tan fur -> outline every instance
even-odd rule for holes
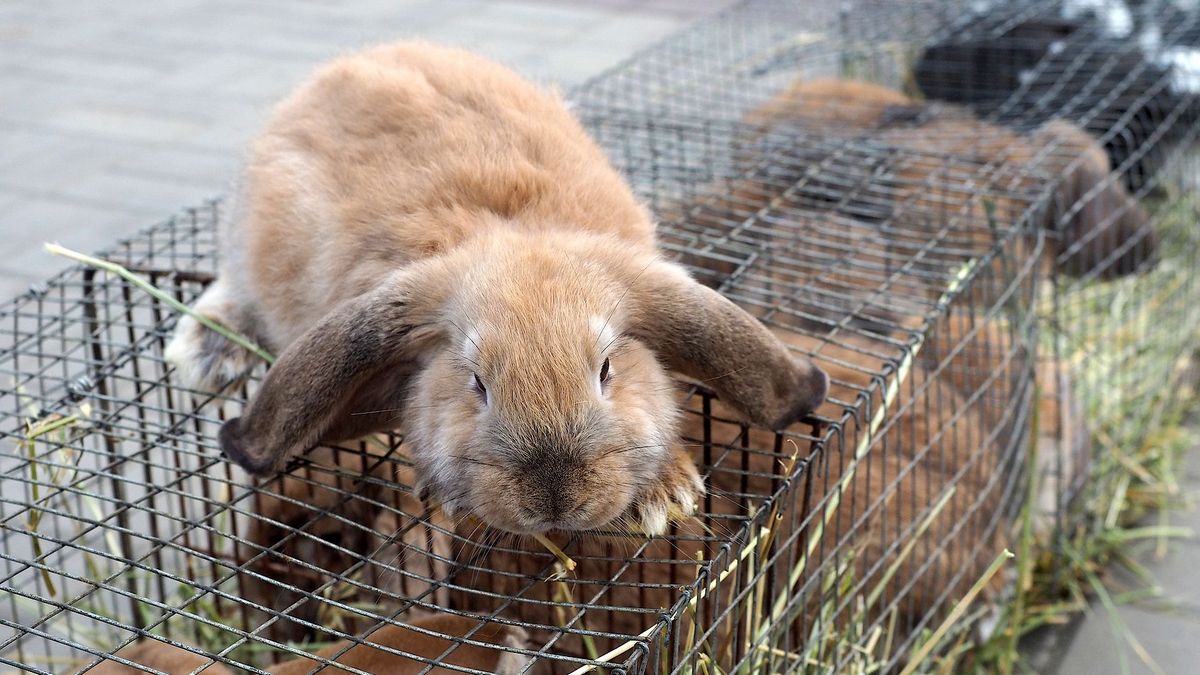
[[[902,546],[914,545],[867,619],[874,619],[901,593],[896,622],[901,634],[931,611],[943,616],[1009,542],[1009,524],[998,510],[1008,481],[1015,476],[1025,451],[1004,446],[1033,418],[1018,413],[1021,394],[1012,385],[1023,380],[1030,358],[1004,320],[955,313],[938,321],[900,388],[869,454],[856,464],[850,459],[885,396],[873,379],[901,354],[878,341],[844,333],[826,340],[783,329],[776,331],[781,340],[802,353],[817,353],[832,382],[829,400],[817,414],[840,420],[845,406],[862,400],[861,411],[805,471],[790,507],[800,515],[775,524],[777,541],[796,534],[789,524],[820,517],[823,501],[853,466],[855,472],[811,564],[813,572],[801,579],[808,597],[791,637],[795,646],[803,645],[826,597],[819,590],[824,575],[839,561],[853,560],[853,594],[864,596],[879,586]],[[574,542],[568,550],[580,563],[578,578],[600,582],[620,572],[621,582],[604,593],[603,604],[629,610],[591,611],[586,618],[590,629],[635,635],[677,600],[676,589],[693,581],[688,562],[700,548],[708,561],[721,551],[688,538],[710,535],[696,523],[679,524],[679,540],[653,540],[630,567],[620,561],[638,549],[640,542],[623,537],[595,538]],[[775,435],[751,427],[747,440],[719,401],[713,403],[712,457],[732,452],[709,477],[711,514],[747,515],[736,494],[768,495],[778,487],[779,460],[793,446],[778,446]],[[1086,467],[1077,463],[1087,438],[1059,436],[1060,424],[1075,426],[1081,421],[1076,400],[1056,376],[1052,364],[1041,364],[1037,372],[1039,419],[1037,465],[1028,468],[1046,477],[1035,500],[1035,529],[1043,536],[1052,524],[1059,477],[1051,475],[1061,461],[1069,480]],[[557,620],[531,601],[555,599],[554,587],[526,589],[520,581],[543,570],[545,557],[531,544],[529,556],[490,554],[481,565],[509,573],[477,579],[471,587],[504,593],[523,591],[520,618],[553,626]],[[683,437],[695,445],[705,438],[701,416],[685,414]],[[1007,574],[995,577],[973,609],[984,608],[1002,596]],[[463,592],[455,598],[479,611],[494,609],[497,601],[477,593]],[[921,537],[911,536],[953,484],[953,493]],[[855,605],[840,609],[834,620],[843,623],[855,612]],[[721,534],[730,522],[716,517],[708,522]],[[582,650],[576,640],[558,642],[563,650]],[[804,475],[811,477],[813,494],[805,501]],[[910,317],[901,323],[917,331],[920,322]],[[713,592],[724,608],[728,590]],[[773,578],[777,589],[784,581],[786,569]],[[802,460],[809,447],[798,439]],[[704,450],[696,446],[691,453],[699,460]],[[636,589],[631,582],[651,585]]]
[[[169,675],[187,675],[204,666],[209,666],[200,672],[205,675],[232,675],[232,671],[224,665],[197,653],[156,640],[142,639],[116,652],[117,656],[147,668],[138,668],[114,661],[108,660],[101,661],[97,666],[85,671],[88,675],[144,675],[149,668]]]
[[[405,625],[388,625],[364,633],[360,638],[367,644],[354,644],[343,640],[315,652],[314,658],[296,657],[266,669],[274,675],[305,675],[311,672],[346,672],[338,668],[325,666],[317,659],[328,660],[375,675],[410,675],[426,672],[439,675],[463,671],[439,667],[426,670],[428,663],[385,651],[379,647],[403,652],[438,663],[505,675],[518,672],[529,659],[521,654],[464,643],[428,634],[423,631],[511,648],[526,648],[527,634],[518,627],[492,623],[482,624],[479,620],[448,614],[440,614],[407,621]],[[184,675],[213,662],[204,656],[157,640],[143,639],[121,650],[118,655],[137,664],[172,675]],[[146,671],[112,661],[104,661],[87,672],[99,675],[134,675]],[[223,664],[214,664],[200,672],[210,675],[230,675],[231,671]],[[452,651],[442,659],[442,654],[453,647]]]
[[[402,264],[458,248],[469,240],[505,229],[528,232],[551,229],[601,234],[651,250],[654,232],[647,214],[578,123],[565,112],[561,102],[502,67],[466,52],[423,43],[398,43],[337,60],[319,70],[277,108],[267,131],[255,142],[247,171],[249,254],[253,286],[272,291],[261,308],[271,343],[288,344],[336,304],[371,288]],[[308,199],[317,203],[317,209],[304,208]]]
[[[335,60],[280,104],[252,150],[242,202],[223,234],[222,274],[196,309],[256,337],[281,354],[243,417],[226,422],[219,437],[225,453],[253,473],[269,474],[306,449],[389,428],[404,431],[425,487],[440,496],[450,512],[464,511],[512,531],[594,527],[629,511],[649,526],[666,507],[657,496],[678,492],[657,485],[675,435],[675,412],[665,368],[708,382],[745,420],[780,429],[811,411],[823,398],[826,378],[808,362],[792,357],[765,328],[725,299],[692,281],[679,266],[660,260],[649,215],[561,101],[499,66],[459,50],[408,41]],[[196,388],[225,386],[244,360],[190,319],[181,322],[167,353]],[[608,358],[616,375],[602,387],[597,373]]]
[[[989,220],[1003,230],[1014,227],[1027,210],[1029,200],[1049,183],[1054,184],[1054,207],[1041,214],[1037,225],[1060,233],[1047,244],[1046,266],[1059,262],[1069,273],[1111,276],[1131,273],[1152,254],[1157,242],[1144,214],[1112,171],[1107,155],[1094,137],[1070,122],[1053,119],[1029,135],[978,120],[968,110],[947,104],[923,104],[895,91],[872,83],[844,80],[799,81],[744,117],[755,138],[766,131],[800,130],[820,136],[875,142],[911,152],[891,161],[890,174],[881,180],[895,203],[896,214],[927,234],[945,226],[966,234],[981,253],[994,242]],[[951,238],[961,243],[962,234]]]
[[[767,126],[776,124],[783,120],[802,122],[807,126],[841,132],[846,128],[869,128],[879,124],[890,107],[912,105],[914,100],[900,92],[867,82],[852,80],[822,78],[794,84],[746,115],[744,121],[750,124]]]
[[[405,652],[431,661],[440,657],[448,649],[455,647],[440,663],[505,675],[517,673],[529,659],[520,655],[429,635],[405,626],[388,625],[363,635],[362,639],[368,643],[351,646],[343,641],[317,651],[315,656],[375,675],[413,675],[426,672],[441,675],[463,672],[440,667],[425,670],[429,664],[379,649],[374,645]],[[440,614],[408,622],[413,626],[442,635],[463,637],[480,625],[481,621],[461,616]],[[508,647],[526,648],[527,634],[516,626],[486,623],[466,639]],[[318,661],[298,656],[267,670],[274,675],[305,675],[315,670],[319,672],[345,672],[340,669],[329,667],[321,668]]]
[[[1071,496],[1068,489],[1086,476],[1090,466],[1091,438],[1081,400],[1075,394],[1067,375],[1065,365],[1047,356],[1041,356],[1035,365],[1036,417],[1036,463],[1032,466],[1037,476],[1037,491],[1032,506],[1034,535],[1040,538],[1049,536],[1064,504],[1059,502]],[[986,401],[985,410],[1003,413],[1013,398],[1014,369],[1020,369],[1026,356],[1014,349],[1010,326],[1001,318],[988,319],[961,312],[943,318],[939,323],[937,337],[928,343],[929,358],[933,360],[949,359],[951,350],[959,350],[945,374],[957,391],[968,397],[981,393]]]
[[[1016,468],[996,454],[1016,430],[1014,378],[1030,357],[1014,346],[1013,329],[1002,320],[955,313],[937,322],[890,410],[881,435],[861,462],[818,551],[833,565],[833,546],[854,561],[855,594],[866,594],[879,584],[883,573],[895,560],[895,548],[912,543],[911,534],[954,480],[958,485],[938,518],[934,518],[886,589],[880,606],[905,593],[897,608],[900,631],[932,610],[946,611],[1008,541],[1007,524],[1002,520],[986,538],[979,535],[990,520],[998,518],[999,493]],[[699,525],[687,522],[677,526],[684,537],[673,543],[656,539],[631,565],[622,560],[638,550],[639,540],[622,537],[595,537],[572,543],[569,551],[581,565],[574,576],[600,583],[620,572],[621,583],[605,591],[600,603],[620,609],[587,613],[588,629],[633,634],[641,631],[676,599],[676,589],[694,580],[687,561],[701,545],[686,539],[707,535]],[[507,616],[554,626],[563,620],[537,601],[561,599],[554,584],[528,585],[529,578],[544,575],[547,555],[536,543],[505,543],[500,550],[488,551],[458,542],[450,548],[457,560],[474,560],[472,571],[456,578],[451,602],[476,611],[498,610],[501,597],[520,591],[522,602],[508,605]],[[777,487],[778,455],[747,452],[747,482],[742,484],[741,447],[769,451],[776,447],[776,435],[752,428],[745,444],[729,410],[718,402],[713,403],[713,456],[734,452],[711,477],[711,513],[745,516],[736,494],[768,495]],[[826,341],[780,328],[776,333],[790,346],[804,353],[817,353],[834,381],[829,400],[818,413],[835,420],[872,385],[873,377],[900,354],[880,342],[846,334]],[[1051,367],[1039,369],[1040,400],[1038,472],[1050,478],[1060,459],[1069,472],[1081,470],[1069,452],[1076,444],[1058,438],[1058,425],[1080,421],[1069,390],[1060,390]],[[821,500],[852,465],[849,459],[870,421],[866,412],[807,469],[816,492],[805,503],[803,484],[796,486],[793,507],[802,517],[819,517]],[[793,640],[803,640],[824,599],[816,589],[821,577],[814,573],[800,582],[811,585]],[[1043,535],[1051,524],[1058,483],[1046,480],[1036,500],[1035,527]],[[696,444],[704,437],[700,417],[688,412],[683,427],[685,442]],[[495,541],[470,521],[458,529],[461,537]],[[1002,594],[1003,576],[989,585],[978,608]],[[579,639],[565,636],[555,650],[583,654]],[[863,411],[877,411],[884,397],[877,387]],[[687,464],[704,456],[701,447],[690,447],[690,453],[677,450]],[[796,533],[784,520],[776,526],[779,540]],[[718,533],[731,525],[719,517],[710,521]],[[625,585],[632,581],[660,585],[639,590]],[[506,552],[510,545],[530,551],[519,556]],[[705,560],[719,553],[715,547],[705,547]],[[916,331],[920,323],[910,318],[902,323]],[[552,535],[562,546],[575,537]],[[844,621],[852,610],[842,610],[836,619]],[[801,439],[798,451],[805,454],[809,447]],[[409,564],[425,559],[414,555]]]

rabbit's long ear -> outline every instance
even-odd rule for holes
[[[1051,213],[1059,242],[1058,262],[1066,272],[1076,275],[1096,275],[1109,278],[1133,273],[1153,255],[1156,244],[1155,235],[1145,212],[1127,191],[1121,178],[1113,173],[1108,156],[1097,140],[1080,127],[1062,120],[1053,120],[1038,130],[1034,137],[1036,144],[1051,147],[1053,154],[1047,165],[1051,172],[1061,176],[1057,197],[1058,209]]]
[[[435,345],[441,332],[435,317],[428,287],[411,274],[402,274],[337,308],[290,345],[269,371],[244,416],[226,421],[218,437],[224,454],[251,473],[262,475],[282,469],[287,460],[322,442],[334,442],[397,426],[407,381],[420,354]]]
[[[813,411],[823,402],[828,384],[827,375],[806,359],[795,356],[761,323],[715,291],[692,280],[681,266],[656,260],[643,270],[631,284],[630,305],[627,309],[628,331],[656,352],[669,368],[712,387],[723,401],[736,410],[749,422],[774,429],[783,429]]]
[[[1141,265],[1154,256],[1156,244],[1154,231],[1145,212],[1133,197],[1128,194],[1120,177],[1109,172],[1107,160],[1101,165],[1087,161],[1067,179],[1073,184],[1079,210],[1065,227],[1067,250],[1074,252],[1068,259],[1068,267],[1076,274],[1098,273],[1102,278],[1112,278],[1136,273]]]

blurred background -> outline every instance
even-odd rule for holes
[[[110,245],[117,239],[222,192],[235,175],[245,146],[262,124],[269,109],[319,62],[369,44],[411,35],[464,46],[501,61],[538,81],[564,89],[578,84],[683,25],[728,4],[725,0],[603,0],[585,3],[547,0],[371,0],[346,3],[329,0],[206,0],[71,2],[60,0],[6,0],[0,4],[0,299],[15,296],[67,264],[40,249],[49,240],[87,253]]]

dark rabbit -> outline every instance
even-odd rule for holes
[[[961,20],[923,50],[914,71],[917,86],[928,99],[964,104],[988,120],[1028,128],[1056,119],[1085,121],[1088,131],[1103,140],[1104,149],[1130,191],[1137,194],[1150,188],[1187,123],[1186,116],[1196,114],[1195,94],[1178,88],[1169,63],[1142,49],[1137,38],[1138,22],[1115,35],[1109,17],[1083,12],[1067,12],[1062,4],[1047,4],[1031,16],[1027,6],[996,5]],[[1178,27],[1197,24],[1194,12],[1189,19],[1163,29],[1169,41]],[[1185,119],[1171,123],[1172,116],[1182,113]]]
[[[266,669],[273,675],[306,675],[313,672],[346,673],[346,669],[322,665],[325,660],[376,675],[412,675],[423,673],[440,675],[476,671],[510,675],[521,671],[528,662],[528,657],[517,652],[481,646],[488,644],[514,649],[526,649],[527,634],[521,628],[494,623],[484,624],[470,617],[448,614],[437,614],[406,620],[401,624],[390,624],[361,633],[362,644],[340,641],[325,647],[310,657],[294,657]],[[104,660],[86,672],[92,675],[140,675],[150,669],[170,675],[187,675],[202,667],[204,675],[232,675],[227,666],[205,656],[194,648],[188,649],[155,639],[144,638],[118,651],[115,655],[143,667],[135,667],[112,660]],[[429,663],[393,653],[384,649],[402,652],[457,668],[430,667]],[[483,644],[479,645],[461,642],[462,637]]]

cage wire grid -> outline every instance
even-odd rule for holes
[[[838,11],[766,2],[739,3],[719,21],[701,24],[651,48],[620,69],[597,78],[582,96],[601,115],[640,115],[687,124],[739,124],[756,151],[795,153],[794,160],[775,163],[776,175],[814,167],[818,178],[794,192],[842,214],[885,226],[912,211],[913,199],[897,200],[901,170],[887,154],[924,152],[990,159],[995,166],[1029,170],[1021,189],[1044,190],[1050,214],[1043,224],[1051,263],[1038,305],[1043,325],[1042,370],[1057,372],[1084,412],[1087,429],[1057,433],[1080,450],[1057,474],[1070,483],[1060,494],[1072,501],[1088,474],[1083,449],[1089,436],[1111,447],[1140,448],[1162,419],[1178,414],[1177,402],[1159,382],[1179,383],[1185,376],[1198,318],[1187,299],[1193,291],[1196,86],[1194,59],[1200,35],[1196,13],[1171,2],[1128,3],[1128,25],[1114,26],[1113,7],[1092,8],[1092,15],[1067,12],[1069,3],[1040,1],[967,5],[955,3],[842,4]],[[770,107],[793,82],[843,76],[910,93],[909,114],[862,121],[878,104],[862,91],[819,103],[816,95],[791,98],[791,106]],[[953,176],[967,190],[988,186],[1003,194],[1013,183],[978,174]],[[1090,134],[1096,144],[1086,149],[1071,135],[1038,133],[1063,121]],[[1036,145],[1036,153],[1001,153],[986,138]],[[1088,188],[1057,183],[1054,177],[1092,172]],[[1103,149],[1110,165],[1097,177],[1095,145]],[[734,143],[716,162],[730,163],[745,146]],[[1072,219],[1093,222],[1089,232],[1071,231]],[[676,69],[705,76],[668,78]],[[767,197],[777,199],[785,190],[774,186]]]
[[[927,95],[973,107],[980,115],[1003,124],[1031,127],[1051,118],[1068,119],[1094,134],[1115,169],[1104,189],[1118,181],[1138,203],[1137,233],[1129,232],[1128,209],[1096,229],[1092,241],[1125,233],[1124,240],[1089,251],[1086,242],[1069,242],[1068,232],[1051,232],[1048,236],[1058,239],[1059,263],[1072,255],[1080,259],[1082,274],[1065,274],[1060,264],[1051,276],[1050,293],[1039,303],[1048,328],[1043,352],[1052,354],[1080,401],[1092,435],[1100,445],[1092,493],[1104,493],[1115,473],[1103,469],[1117,451],[1144,453],[1165,420],[1180,414],[1176,386],[1190,390],[1190,358],[1197,330],[1197,316],[1190,298],[1195,291],[1195,148],[1197,114],[1193,67],[1181,66],[1197,49],[1197,15],[1178,11],[1172,2],[1132,5],[1132,25],[1120,31],[1102,21],[1047,20],[1047,3],[1020,6],[983,16],[967,16],[946,31],[917,64],[915,79]],[[1012,83],[995,75],[996,64],[1006,59],[1019,61],[1026,67]],[[1062,494],[1078,494],[1088,473],[1077,472]],[[1088,199],[1082,199],[1070,209],[1087,210]],[[1138,271],[1132,275],[1119,274],[1121,267]]]
[[[115,630],[126,610],[138,618],[130,625],[196,641],[199,626],[228,635],[236,646],[237,632],[221,627],[229,619],[220,606],[231,606],[243,625],[254,626],[253,613],[270,606],[254,603],[254,583],[269,583],[276,602],[286,592],[288,617],[258,627],[268,633],[285,621],[316,627],[299,609],[305,602],[354,610],[321,592],[345,581],[381,594],[384,588],[318,567],[297,553],[280,555],[283,567],[301,567],[320,577],[316,586],[294,581],[296,569],[270,580],[256,565],[266,551],[249,533],[267,520],[261,504],[251,507],[253,498],[281,499],[301,510],[292,520],[278,524],[288,532],[266,549],[282,550],[298,539],[347,557],[351,567],[373,564],[347,541],[346,528],[379,534],[345,516],[348,502],[366,502],[448,536],[458,536],[436,526],[419,507],[383,505],[369,488],[394,489],[370,464],[404,463],[395,455],[377,459],[367,446],[340,451],[353,460],[311,464],[285,478],[303,486],[301,494],[281,488],[279,478],[250,490],[217,455],[210,439],[223,410],[181,412],[175,400],[188,394],[164,386],[170,376],[159,353],[174,316],[124,282],[73,273],[15,303],[14,317],[42,317],[47,300],[55,299],[62,321],[83,336],[84,354],[76,368],[13,368],[20,380],[11,397],[20,421],[58,419],[52,411],[78,410],[85,401],[95,409],[90,417],[68,427],[67,437],[48,439],[37,459],[5,458],[16,464],[5,475],[24,484],[27,496],[14,500],[5,495],[5,544],[14,545],[28,534],[33,513],[38,540],[47,545],[33,562],[6,552],[6,582],[14,617],[28,604],[55,606],[25,628],[16,643],[17,663],[32,664],[24,643],[39,635],[51,646],[55,635],[40,628],[61,618],[68,636],[88,633],[72,625],[87,621]],[[196,265],[211,267],[213,207],[152,231],[108,256],[146,274],[161,287],[176,289],[182,301],[194,297],[210,274]],[[706,449],[705,465],[734,474],[743,499],[767,498],[772,489],[749,489],[750,480],[769,476],[771,484],[787,484],[775,460],[764,474],[747,470],[754,449],[744,428],[725,417],[712,417],[713,403],[706,393],[696,396],[703,427],[695,432]],[[676,537],[712,547],[737,539],[728,534],[762,519],[705,506],[714,515],[705,528],[721,531],[724,536]],[[402,568],[382,564],[403,582],[462,593],[466,587],[447,583],[407,565]],[[551,574],[546,556],[525,549],[516,559],[533,562],[533,572],[509,577],[527,589]],[[58,364],[41,341],[23,343],[11,356]],[[678,570],[666,585],[629,581],[622,585],[646,593],[677,595]],[[500,575],[504,563],[468,563],[459,573]],[[778,545],[788,550],[800,531],[803,515],[791,510],[790,535]],[[405,606],[423,603],[421,592],[408,588],[390,598]],[[645,602],[608,611],[656,617]],[[332,541],[319,531],[321,521],[333,518],[342,532]],[[86,589],[68,603],[47,602],[74,586]],[[776,460],[789,456],[777,439],[763,456]],[[695,561],[675,558],[669,549],[662,559],[691,571]],[[516,550],[492,546],[486,555],[512,558]],[[211,617],[198,610],[207,597],[215,607]],[[715,617],[729,615],[715,599],[710,610]],[[534,613],[544,611],[547,601],[528,601]],[[207,252],[189,240],[189,234],[211,247]],[[844,423],[840,435],[863,433]],[[579,613],[586,618],[601,612],[593,607]],[[186,626],[172,634],[172,618]],[[594,584],[621,582],[619,574]],[[584,566],[600,558],[577,556]],[[58,494],[33,495],[38,487]],[[904,347],[905,340],[894,340],[892,350]],[[129,523],[141,518],[149,530]],[[724,430],[729,442],[714,441]],[[109,530],[88,541],[97,528]],[[711,558],[720,570],[720,552]],[[435,546],[426,559],[438,559]],[[167,237],[166,248],[153,243]]]
[[[670,537],[645,540],[615,532],[554,537],[580,565],[573,577],[555,580],[555,558],[540,546],[468,524],[450,523],[411,492],[412,474],[399,437],[313,451],[282,476],[255,483],[219,457],[214,431],[254,389],[210,400],[177,387],[161,355],[174,313],[120,279],[75,268],[3,309],[4,433],[17,451],[0,455],[0,514],[7,637],[0,633],[0,663],[37,672],[71,672],[147,634],[201,656],[193,668],[260,669],[305,654],[312,641],[371,639],[371,630],[407,625],[421,635],[421,614],[459,615],[465,629],[413,657],[454,672],[476,672],[454,661],[471,648],[496,649],[488,630],[520,628],[528,639],[504,648],[530,659],[528,672],[570,672],[616,650],[602,667],[619,672],[695,672],[713,663],[729,673],[851,669],[900,665],[1002,548],[1031,470],[1080,488],[1088,457],[1059,451],[1050,466],[1030,466],[1026,452],[1044,405],[1044,371],[1059,372],[1086,409],[1091,434],[1106,430],[1105,409],[1174,371],[1196,325],[1192,286],[1196,247],[1188,232],[1194,119],[1186,97],[1163,105],[1137,73],[1103,97],[1040,97],[1023,121],[975,102],[977,115],[1022,137],[1058,115],[1088,127],[1115,159],[1114,139],[1138,138],[1107,183],[1121,180],[1148,215],[1146,223],[1102,257],[1084,243],[1074,257],[1048,219],[1066,223],[1089,195],[1064,195],[1053,179],[1079,158],[1067,144],[1043,143],[1027,157],[952,145],[965,136],[906,116],[894,127],[833,136],[819,125],[749,123],[746,117],[799,77],[843,75],[899,86],[926,42],[941,40],[963,13],[951,3],[853,3],[841,11],[748,1],[645,52],[571,94],[588,128],[659,216],[663,248],[832,374],[831,399],[809,424],[778,435],[744,427],[700,385],[681,382],[682,442],[702,465],[709,493],[695,522],[678,523]],[[186,302],[195,298],[215,272],[217,203],[150,229],[107,253]],[[1122,66],[1099,40],[1071,72],[1116,73]],[[997,578],[973,614],[993,613],[1006,591]],[[1104,320],[1086,319],[1080,306],[1123,299]],[[1060,519],[1073,492],[1059,490],[1040,516]],[[1108,354],[1104,341],[1128,327],[1127,347]],[[1105,278],[1119,259],[1141,273]],[[1139,300],[1136,293],[1161,282],[1168,293]],[[1064,426],[1050,433],[1058,443],[1077,445]],[[1082,264],[1082,275],[1058,271],[1066,259]],[[929,141],[916,146],[903,135],[923,129]],[[1186,35],[1192,24],[1178,21],[1168,38]],[[1020,4],[1025,18],[1052,5]],[[1034,63],[1070,82],[1062,66]],[[1098,404],[1084,388],[1105,382]],[[1141,418],[1162,414],[1161,396]],[[1154,252],[1145,231],[1162,233]]]

